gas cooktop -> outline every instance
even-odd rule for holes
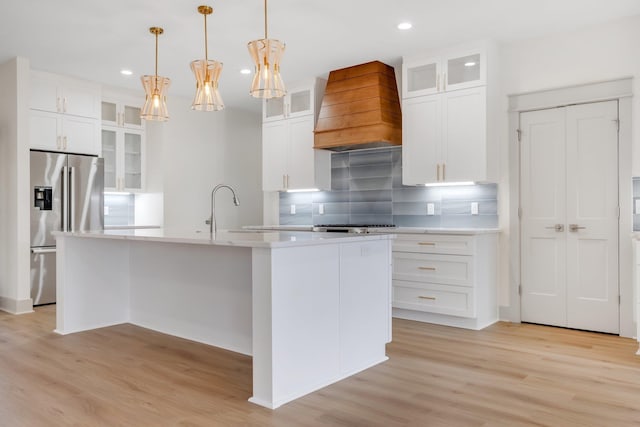
[[[313,227],[313,231],[324,232],[338,232],[361,233],[369,233],[370,229],[385,228],[395,228],[396,226],[392,224],[320,224]]]

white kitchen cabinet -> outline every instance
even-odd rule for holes
[[[473,329],[482,329],[498,320],[497,291],[497,235],[493,233],[462,235],[434,234],[398,234],[393,246],[393,313],[394,317]]]
[[[263,122],[267,122],[292,118],[310,115],[317,116],[322,98],[323,92],[326,85],[326,81],[322,79],[315,79],[289,87],[285,96],[277,98],[264,99],[263,104]]]
[[[144,123],[140,116],[141,106],[144,101],[142,100],[128,100],[109,98],[103,98],[102,103],[101,114],[102,124],[105,126],[121,127],[135,129],[143,129]]]
[[[111,126],[102,126],[102,156],[104,160],[104,175],[105,189],[113,191],[135,192],[144,190],[145,178],[145,158],[144,131]]]
[[[486,49],[482,46],[469,48],[457,49],[449,51],[441,51],[432,56],[404,58],[402,70],[403,76],[403,99],[436,93],[456,90],[478,86],[486,85]]]
[[[326,151],[313,149],[314,139],[314,120],[312,115],[292,119],[270,122],[263,124],[263,191],[282,191],[298,189],[326,188],[330,187],[330,161],[330,152]]]
[[[30,86],[30,148],[67,152],[98,155],[100,151],[100,129],[99,125],[100,105],[100,88],[98,84],[39,71],[32,71]]]
[[[330,188],[330,152],[323,150],[314,150],[314,127],[325,82],[319,78],[308,84],[297,86],[302,89],[291,89],[285,97],[265,100],[263,111],[263,191],[280,191],[323,188]]]
[[[95,83],[40,71],[32,71],[30,86],[30,109],[96,119],[100,118],[101,107],[100,103],[101,91],[100,85]]]
[[[497,134],[497,103],[499,99],[497,95],[497,70],[493,69],[493,73],[488,72],[489,59],[494,63],[498,63],[496,46],[488,42],[479,42],[464,47],[434,51],[421,57],[403,58],[403,185],[414,185],[463,182],[494,182],[497,178],[498,139]]]
[[[100,144],[99,135],[100,129],[98,120],[84,117],[67,115],[37,110],[31,110],[29,132],[30,148],[54,151],[99,155],[100,151]]]
[[[488,180],[487,126],[486,113],[487,107],[485,86],[408,99],[403,102],[403,185],[419,185],[427,183],[474,181],[484,181]]]

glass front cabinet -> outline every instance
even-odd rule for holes
[[[285,96],[278,98],[265,99],[263,106],[263,122],[292,118],[314,114],[315,110],[316,86],[315,82],[312,82],[307,85],[289,87]]]
[[[102,131],[102,156],[104,159],[104,176],[105,190],[117,191],[136,192],[144,190],[144,134],[143,130],[125,129],[114,127],[103,126]]]
[[[402,69],[403,75],[403,86],[402,90],[404,99],[437,93],[486,85],[486,51],[482,48],[478,49],[457,50],[434,57],[410,58],[404,60]]]
[[[134,102],[128,102],[118,101],[112,100],[103,100],[101,104],[101,114],[102,124],[105,126],[113,126],[137,129],[143,129],[143,122],[140,116],[141,107]]]

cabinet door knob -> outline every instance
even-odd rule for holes
[[[437,181],[440,181],[440,164],[437,164]]]
[[[444,162],[442,165],[442,181],[445,181],[446,179],[446,165]]]

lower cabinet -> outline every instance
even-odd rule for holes
[[[473,329],[482,329],[498,320],[497,287],[497,233],[486,233],[469,235],[429,234],[403,234],[399,233],[393,247],[393,313],[394,317]]]

